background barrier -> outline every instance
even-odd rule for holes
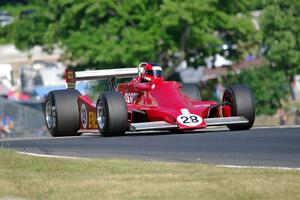
[[[44,119],[44,115],[42,110],[43,104],[44,103],[26,102],[26,104],[22,104],[14,101],[10,101],[4,98],[0,98],[0,116],[4,117],[8,117],[12,121],[14,126],[12,136],[17,136],[32,135],[39,136],[48,135]]]

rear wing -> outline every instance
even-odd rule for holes
[[[76,85],[76,81],[91,80],[103,80],[117,78],[130,78],[138,75],[138,68],[121,68],[117,69],[97,70],[79,71],[75,71],[66,69],[65,72],[65,79],[67,84],[67,88],[74,89]]]

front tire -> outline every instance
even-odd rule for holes
[[[125,131],[127,130],[128,126],[128,120],[127,105],[124,98],[119,92],[113,91],[108,91],[110,92],[105,92],[100,95],[97,101],[96,108],[97,122],[98,128],[103,137],[112,136],[120,136],[125,135]]]
[[[237,124],[227,125],[227,127],[231,130],[245,130],[249,129],[253,126],[255,119],[255,101],[254,96],[250,88],[247,87],[243,85],[233,85],[225,90],[223,97],[222,102],[225,103],[229,104],[231,108],[231,116],[242,116],[246,118],[249,122],[246,124]]]
[[[80,128],[79,124],[80,122],[78,104],[78,97],[81,95],[79,91],[71,89],[67,89],[65,90],[57,90],[49,92],[49,93],[46,99],[45,106],[45,119],[46,125],[50,133],[53,137],[68,136],[72,136],[81,135],[77,132]]]

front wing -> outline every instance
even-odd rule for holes
[[[129,131],[137,131],[156,130],[161,130],[178,129],[178,125],[176,124],[171,124],[164,121],[157,121],[153,122],[149,122],[135,123],[131,123],[129,129]],[[206,126],[219,126],[223,125],[240,124],[246,124],[250,122],[245,118],[241,116],[237,116],[235,117],[230,117],[210,118],[205,118],[204,120],[206,124]]]

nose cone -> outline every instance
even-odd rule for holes
[[[203,118],[204,114],[203,112],[206,112],[206,109],[202,110],[202,112],[199,112],[200,110],[192,112],[190,110],[186,109],[180,109],[181,114],[176,117],[178,118],[176,118],[179,129],[193,129],[202,128],[206,127],[206,124]]]

